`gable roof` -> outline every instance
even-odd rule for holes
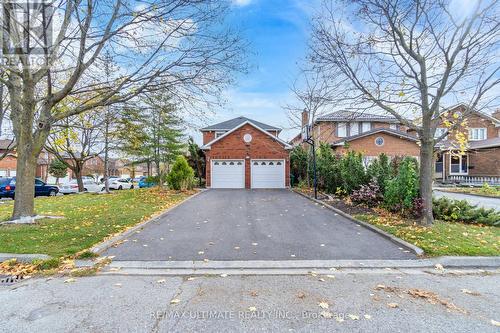
[[[381,115],[368,113],[364,112],[360,112],[341,110],[318,117],[315,121],[378,121],[394,123],[400,123],[394,116],[390,115]]]
[[[269,130],[274,130],[280,132],[281,128],[276,127],[256,121],[242,116],[235,118],[200,129],[200,131],[217,131],[215,130],[226,131],[231,130],[241,125],[242,123],[249,122],[253,123],[261,129],[268,131]]]
[[[500,127],[500,119],[498,119],[487,113],[473,109],[469,111],[493,122],[495,125],[495,127]],[[441,110],[440,115],[444,114],[444,113],[461,107],[465,109],[471,109],[467,105],[463,103],[460,103],[453,106],[446,108],[442,111]]]
[[[256,124],[254,123],[250,120],[245,120],[247,121],[243,122],[237,126],[218,137],[209,142],[201,147],[202,150],[207,150],[211,149],[211,145],[216,142],[224,138],[237,130],[247,124],[248,124],[259,130],[270,137],[271,138],[276,141],[283,145],[286,149],[290,149],[294,148],[291,145],[277,137],[268,132],[268,130],[263,129]]]
[[[331,146],[341,146],[348,142],[374,134],[380,133],[384,133],[398,137],[407,140],[415,142],[419,141],[417,137],[412,136],[404,132],[388,128],[378,128],[365,132],[361,133],[357,135],[346,137],[340,140],[338,140],[332,143]]]

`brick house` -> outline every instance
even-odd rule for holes
[[[413,156],[418,158],[420,149],[417,143],[418,139],[415,136],[408,133],[408,128],[400,124],[398,120],[392,116],[371,114],[363,112],[343,111],[337,111],[317,118],[312,125],[311,135],[318,141],[329,144],[335,152],[342,154],[348,150],[352,150],[362,152],[366,163],[375,158],[381,153],[384,153],[390,157],[401,156]],[[309,123],[307,111],[302,113],[302,122],[303,126]],[[299,136],[291,140],[294,145],[301,141]]]
[[[486,182],[494,184],[500,184],[500,110],[498,110],[491,115],[473,110],[467,115],[466,123],[462,125],[456,130],[449,133],[444,140],[436,145],[435,176],[437,180],[448,182],[473,183],[479,184]],[[442,112],[441,117],[442,121],[436,131],[436,137],[446,134],[445,120],[449,120],[455,117],[461,117],[461,113],[468,111],[466,105],[457,105]],[[464,154],[460,153],[456,138],[456,133],[463,133],[468,140],[467,148]]]
[[[201,148],[206,156],[206,187],[217,188],[282,188],[289,187],[289,175],[290,171],[289,150],[293,147],[278,137],[282,129],[243,117],[239,117],[227,121],[203,128],[203,144]]]

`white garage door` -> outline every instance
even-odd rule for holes
[[[251,182],[252,188],[285,188],[285,160],[251,160]]]
[[[245,165],[244,160],[212,160],[211,171],[211,180],[212,188],[245,188]]]

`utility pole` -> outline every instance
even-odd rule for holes
[[[105,191],[108,195],[110,193],[109,186],[109,135],[110,117],[109,110],[110,106],[105,106],[105,126],[104,159],[104,173]],[[109,78],[111,74],[111,56],[106,53],[104,61],[104,69],[105,75]]]

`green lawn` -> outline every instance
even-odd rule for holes
[[[0,252],[7,253],[42,253],[57,257],[72,255],[78,252],[91,247],[109,236],[124,230],[175,204],[188,197],[192,193],[179,193],[171,191],[161,191],[157,189],[139,189],[135,190],[116,191],[108,195],[87,194],[40,198],[35,199],[36,214],[49,215],[63,215],[65,219],[41,219],[37,225],[8,225],[0,226]],[[9,219],[14,202],[8,202],[0,205],[0,221]]]
[[[356,215],[355,217],[363,221],[368,222],[408,242],[418,246],[424,250],[426,255],[430,256],[451,255],[476,256],[500,256],[500,227],[482,226],[458,223],[437,222],[430,227],[424,227],[406,224],[399,219],[393,216],[382,217],[369,215]]]

